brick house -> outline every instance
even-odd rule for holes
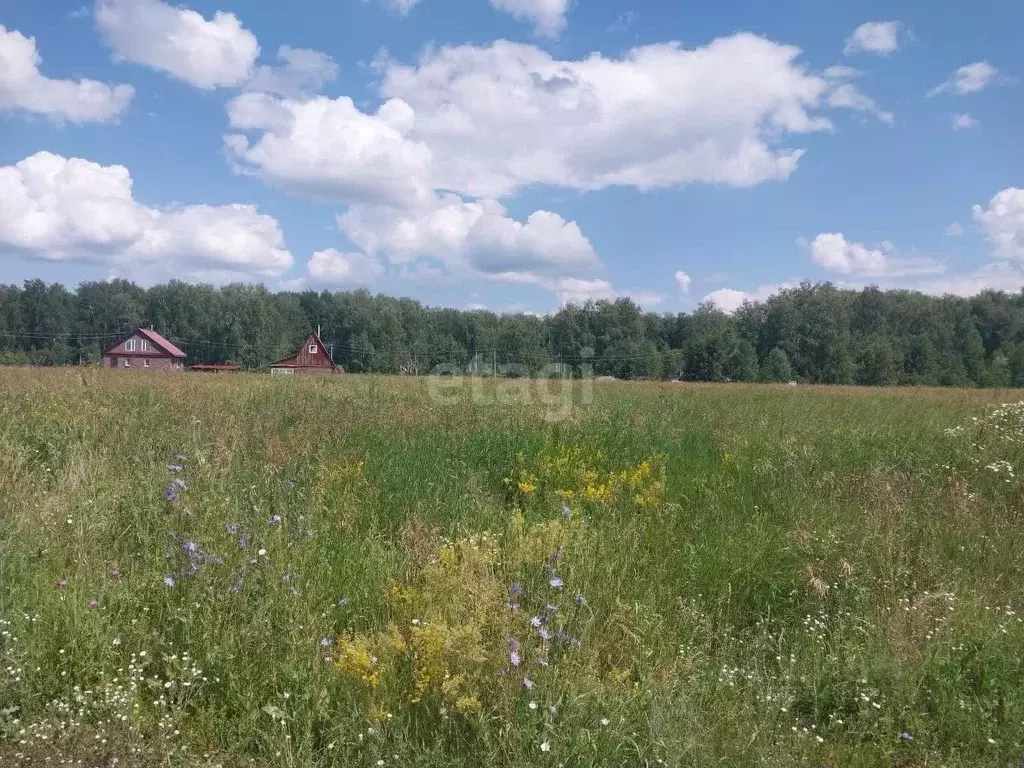
[[[158,333],[151,329],[140,328],[104,350],[102,356],[104,368],[155,370],[182,370],[186,355],[182,350]]]
[[[317,333],[313,333],[306,340],[302,346],[292,355],[270,364],[270,373],[275,374],[301,374],[324,375],[338,374],[343,371],[334,363],[330,352],[323,344]]]

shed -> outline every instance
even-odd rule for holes
[[[270,370],[272,374],[290,374],[325,375],[338,374],[343,371],[334,363],[330,350],[325,346],[317,333],[312,333],[294,354],[270,364]]]

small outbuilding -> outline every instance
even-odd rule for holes
[[[153,329],[139,328],[130,334],[104,350],[102,354],[103,368],[155,370],[182,370],[186,356],[185,352]]]
[[[313,333],[306,340],[300,349],[290,356],[270,364],[270,373],[288,375],[297,373],[301,374],[322,375],[340,374],[342,370],[334,363],[330,350],[323,344],[317,333]]]
[[[237,373],[240,369],[239,365],[229,364],[194,364],[190,369],[194,371],[212,373]]]

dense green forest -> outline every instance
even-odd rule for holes
[[[646,313],[628,299],[571,305],[545,317],[426,307],[415,300],[356,292],[271,292],[262,286],[232,285],[220,288],[176,282],[144,289],[122,280],[83,283],[75,291],[33,279],[20,287],[0,285],[0,362],[60,365],[98,362],[102,348],[136,326],[151,326],[185,348],[191,364],[232,362],[254,370],[292,352],[318,324],[337,361],[349,372],[426,373],[440,365],[510,375],[548,371],[580,371],[585,364],[596,374],[628,378],[682,378],[691,380],[788,381],[823,383],[1024,386],[1024,295],[988,292],[969,298],[931,296],[908,291],[845,290],[828,283],[805,283],[727,315],[706,304],[689,313]]]

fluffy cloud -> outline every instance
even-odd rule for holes
[[[638,47],[615,60],[596,53],[579,61],[560,61],[534,46],[498,41],[486,47],[458,46],[427,52],[415,67],[381,61],[383,96],[400,99],[415,111],[415,136],[424,141],[434,154],[433,186],[475,196],[501,197],[529,184],[546,184],[589,190],[618,185],[647,189],[702,182],[745,187],[791,175],[803,151],[779,145],[789,135],[831,128],[827,119],[812,112],[822,105],[830,81],[810,73],[797,61],[800,51],[751,34],[737,34],[689,51],[674,43]]]
[[[243,86],[245,90],[263,92],[290,97],[299,97],[317,92],[326,84],[337,78],[338,67],[331,57],[324,53],[308,49],[294,48],[286,45],[280,47],[277,54],[278,64],[273,66],[263,65],[256,68],[250,78]]]
[[[692,281],[690,276],[686,272],[680,271],[675,272],[675,278],[678,286],[681,293],[688,293]]]
[[[133,95],[133,88],[128,85],[111,85],[91,80],[69,80],[53,79],[42,74],[39,68],[42,60],[36,48],[35,39],[0,25],[0,109],[19,109],[74,123],[113,121],[128,107]]]
[[[842,233],[821,233],[810,244],[811,257],[818,264],[824,268],[846,274],[871,275],[880,275],[886,273],[888,259],[885,250],[870,248],[861,244],[848,242]]]
[[[998,70],[986,61],[982,61],[963,66],[958,69],[944,82],[930,91],[927,97],[932,97],[941,93],[950,93],[958,95],[964,95],[980,91],[993,82],[998,74]]]
[[[160,0],[97,0],[94,15],[98,28],[118,60],[132,61],[169,74],[202,89],[239,85],[248,78],[260,50],[256,37],[231,13],[218,11],[208,20],[195,11],[176,7]]]
[[[750,292],[729,288],[718,289],[706,295],[701,302],[711,304],[721,311],[731,314],[740,308],[746,301],[755,302],[762,301],[774,294],[793,287],[791,283],[764,284]]]
[[[57,261],[87,261],[111,265],[119,273],[165,277],[204,274],[278,276],[292,266],[292,257],[286,247],[277,221],[248,205],[197,205],[168,209],[158,209],[142,205],[133,198],[131,173],[124,166],[102,166],[86,160],[39,152],[11,166],[0,167],[0,244],[8,250]]]
[[[929,256],[899,256],[890,242],[884,242],[875,248],[859,243],[848,241],[842,233],[821,233],[808,244],[813,261],[826,269],[838,272],[842,274],[866,277],[891,277],[907,275],[941,273],[944,267]]]
[[[1024,260],[1024,189],[1009,187],[995,194],[986,206],[973,205],[973,220],[982,228],[996,255],[1011,258]]]
[[[242,171],[256,174],[273,184],[308,196],[346,201],[370,200],[405,205],[420,204],[432,198],[429,178],[432,154],[425,144],[410,136],[416,118],[411,108],[398,98],[385,102],[374,115],[361,112],[347,96],[334,99],[320,97],[305,101],[278,98],[265,93],[245,93],[228,103],[228,117],[234,130],[260,134],[252,144],[242,132],[225,137],[226,147]]]
[[[384,104],[376,113],[362,112],[348,98],[295,100],[245,94],[229,105],[231,124],[238,133],[227,137],[229,148],[241,166],[281,186],[322,197],[424,200],[424,190],[446,190],[473,197],[501,198],[529,185],[542,184],[586,190],[625,185],[644,190],[707,182],[742,187],[785,178],[795,170],[803,150],[785,145],[788,136],[831,129],[828,119],[816,112],[831,101],[839,107],[878,111],[873,102],[847,83],[809,73],[798,61],[799,50],[748,34],[737,34],[689,51],[674,43],[639,47],[614,60],[598,54],[576,61],[558,60],[537,47],[500,40],[486,47],[460,46],[427,51],[416,66],[378,60]]]
[[[884,21],[882,22],[868,22],[860,25],[846,41],[844,53],[850,55],[863,52],[886,56],[898,50],[900,45],[899,38],[901,26],[900,21]]]
[[[566,17],[569,7],[569,0],[490,0],[491,4],[495,9],[509,13],[515,18],[532,22],[537,35],[556,39],[566,27]]]
[[[511,218],[498,202],[486,199],[468,202],[455,195],[446,195],[421,208],[400,208],[356,204],[339,218],[339,228],[362,250],[372,255],[383,254],[396,263],[407,263],[426,258],[441,262],[451,271],[500,281],[538,284],[554,278],[572,277],[599,269],[600,261],[591,244],[575,222],[567,222],[555,213],[542,210],[533,212],[524,223]]]
[[[336,285],[366,285],[372,283],[384,273],[384,267],[378,259],[361,253],[343,253],[331,248],[313,253],[307,265],[307,270],[311,278],[318,282]]]
[[[944,233],[946,236],[953,237],[961,237],[964,233],[964,227],[958,222],[954,221],[944,229]]]
[[[957,131],[969,129],[978,125],[978,121],[969,114],[967,113],[959,113],[954,115],[951,122],[953,129]]]

